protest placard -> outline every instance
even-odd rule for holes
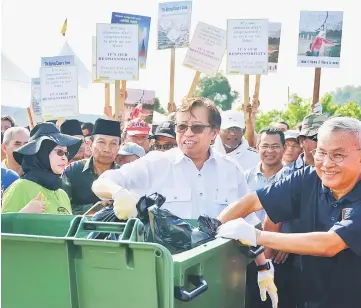
[[[96,79],[109,80],[138,80],[139,76],[139,54],[138,50],[139,38],[139,26],[136,24],[97,24],[96,48],[97,50],[96,73]]]
[[[279,55],[280,44],[281,30],[281,23],[275,22],[269,22],[268,29],[268,64],[269,62],[268,72],[274,73],[277,72]]]
[[[35,116],[41,116],[42,112],[41,106],[40,91],[40,78],[32,78],[31,81],[31,107],[33,112]]]
[[[149,124],[152,125],[154,106],[155,91],[139,89],[127,89],[127,98],[125,101],[125,116],[126,122],[135,118],[139,118],[145,121]]]
[[[199,22],[194,33],[187,52],[184,60],[183,65],[200,72],[209,75],[213,75],[217,73],[223,57],[226,47],[226,31],[205,23]]]
[[[241,20],[231,19],[227,21],[227,74],[236,75],[255,74],[267,74],[268,70],[268,19]]]
[[[340,59],[342,35],[343,16],[343,12],[339,11],[301,11],[300,14],[299,33],[298,48],[298,66],[303,67],[328,68],[338,68],[340,64]]]
[[[114,80],[105,80],[97,79],[96,77],[97,71],[96,67],[97,63],[96,58],[97,60],[96,49],[96,36],[93,36],[92,39],[92,82],[95,83],[114,83]]]
[[[113,12],[112,15],[111,23],[126,24],[138,24],[139,26],[139,66],[142,70],[146,68],[146,63],[148,47],[150,29],[151,17],[121,13]]]
[[[79,112],[77,72],[76,66],[50,66],[40,68],[40,94],[42,110],[42,116],[44,120],[78,116]]]
[[[75,64],[73,55],[67,55],[65,56],[46,57],[42,57],[41,60],[41,67],[52,66],[74,66]]]
[[[158,49],[178,48],[185,47],[189,46],[189,35],[190,31],[191,21],[192,1],[183,1],[179,2],[159,3],[158,22]]]

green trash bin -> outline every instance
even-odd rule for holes
[[[100,307],[113,308],[125,307],[140,308],[201,308],[209,307],[240,308],[244,307],[246,272],[246,268],[251,259],[247,255],[249,249],[234,241],[219,238],[188,251],[172,256],[166,248],[158,244],[139,242],[144,236],[144,227],[137,219],[126,224],[114,223],[93,222],[84,217],[73,240],[75,255],[75,267],[79,308],[96,308]],[[84,238],[84,233],[95,232],[106,232],[108,231],[123,234],[120,241],[91,240]]]
[[[207,307],[242,308],[244,304],[245,282],[246,267],[251,260],[247,253],[249,249],[234,241],[219,238],[188,251],[172,256],[166,248],[157,244],[144,242],[144,225],[137,219],[132,219],[125,223],[92,222],[88,217],[75,216],[22,214],[3,214],[2,219],[2,306],[8,308],[23,308],[27,307],[48,308],[119,308],[123,307],[142,308],[203,308]],[[92,232],[110,232],[119,233],[120,241],[95,240],[86,238]]]
[[[42,308],[61,308],[76,307],[76,293],[72,292],[70,285],[71,280],[69,250],[69,246],[67,242],[67,237],[74,236],[79,224],[81,217],[61,215],[8,213],[10,214],[1,214],[2,230],[1,246],[2,266],[2,307],[11,308],[37,307]]]

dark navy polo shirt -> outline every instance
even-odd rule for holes
[[[332,257],[301,256],[302,288],[301,292],[305,296],[305,301],[310,303],[310,307],[321,308],[330,308],[334,307],[351,308],[361,307],[361,181],[356,184],[352,191],[337,201],[330,190],[324,186],[317,175],[314,167],[308,166],[293,173],[284,179],[257,191],[258,196],[265,210],[274,223],[282,222],[298,218],[300,222],[298,231],[302,233],[333,230],[342,238],[349,248]],[[347,212],[347,217],[342,215]]]

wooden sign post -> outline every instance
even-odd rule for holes
[[[105,89],[104,87],[105,95],[105,107],[108,109],[110,106],[110,83],[105,83],[104,85]]]
[[[244,106],[248,106],[250,102],[249,91],[249,76],[250,75],[246,74],[244,76]]]
[[[170,72],[170,91],[169,102],[167,108],[169,113],[175,112],[176,110],[176,108],[174,96],[174,89],[175,71],[175,48],[171,48],[171,53]]]
[[[199,81],[201,73],[200,71],[197,71],[195,74],[194,78],[189,91],[187,97],[188,98],[193,97],[194,95],[194,93],[196,89],[196,87]]]
[[[321,75],[321,68],[315,68],[314,84],[313,95],[312,106],[312,110],[313,110],[315,105],[319,102],[320,87]]]
[[[254,97],[256,101],[257,103],[259,99],[260,87],[261,75],[256,75],[256,80],[254,93]]]
[[[29,124],[29,128],[32,129],[34,128],[35,124],[35,123],[32,111],[30,107],[27,107],[27,113]]]

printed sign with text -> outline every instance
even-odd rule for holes
[[[227,21],[227,74],[234,75],[242,75],[247,74],[251,75],[262,74],[264,75],[268,73],[268,19],[240,20],[231,19]]]
[[[42,111],[41,108],[40,89],[40,78],[31,78],[31,105],[33,112],[35,116],[41,116]]]
[[[74,56],[72,55],[68,55],[66,56],[45,57],[42,57],[41,60],[41,67],[54,66],[73,66],[75,65],[74,60]]]
[[[184,60],[183,65],[190,68],[208,75],[213,75],[217,73],[226,49],[226,31],[204,23],[199,22],[194,33],[190,44]]]
[[[275,22],[269,22],[268,29],[268,53],[269,71],[267,72],[277,72],[279,55],[280,44],[281,30],[281,23]]]
[[[300,14],[299,33],[298,42],[298,66],[303,67],[328,68],[338,68],[340,65],[341,44],[342,38],[343,12],[339,11],[301,11]]]
[[[146,62],[148,51],[149,36],[150,30],[151,17],[136,15],[128,14],[113,12],[112,15],[111,23],[126,24],[139,24],[139,65],[141,69],[146,69]]]
[[[78,116],[79,112],[78,95],[78,89],[77,70],[76,66],[54,66],[52,67],[42,67],[40,70],[40,94],[42,110],[42,116],[44,120],[60,118],[64,118]]]
[[[158,49],[178,48],[185,47],[189,46],[189,41],[191,21],[192,3],[191,1],[183,1],[179,2],[159,3],[158,22]]]
[[[96,73],[96,79],[107,80],[138,80],[139,76],[139,53],[138,49],[139,39],[139,26],[136,24],[97,24],[96,48],[97,50]]]

